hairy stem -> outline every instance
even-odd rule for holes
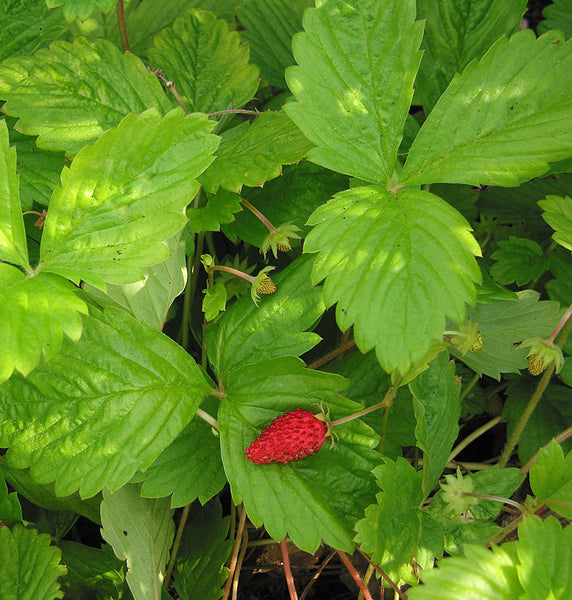
[[[260,211],[244,198],[241,198],[241,203],[249,209],[266,227],[270,233],[275,233],[276,229],[268,219]]]
[[[341,345],[322,357],[311,363],[306,368],[313,369],[317,369],[328,363],[344,353],[355,346],[355,340],[351,339]]]

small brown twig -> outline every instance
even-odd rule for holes
[[[373,600],[372,596],[368,589],[363,582],[361,577],[351,562],[349,558],[346,553],[338,550],[337,552],[340,558],[357,585],[363,595],[365,600]]]

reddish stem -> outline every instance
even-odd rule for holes
[[[563,316],[560,320],[554,330],[546,341],[549,344],[553,343],[556,337],[568,320],[572,315],[572,303],[565,312]]]
[[[241,202],[265,225],[270,233],[275,233],[276,229],[266,217],[257,209],[253,205],[243,198],[241,198]]]
[[[349,559],[346,553],[338,550],[337,552],[348,571],[354,580],[356,584],[364,596],[365,600],[373,600],[372,596],[368,589],[365,585],[359,574]]]
[[[283,566],[288,589],[290,600],[298,600],[298,597],[290,565],[289,555],[286,537],[280,543],[281,552],[282,554]]]
[[[130,52],[130,48],[128,38],[124,8],[124,4],[123,0],[118,0],[117,7],[118,23],[120,35],[122,42],[124,52]]]

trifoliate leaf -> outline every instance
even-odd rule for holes
[[[112,491],[124,485],[138,469],[145,470],[177,436],[192,418],[203,397],[209,393],[211,386],[199,368],[183,349],[164,335],[120,311],[109,309],[103,316],[95,313],[85,319],[83,336],[78,343],[66,342],[60,352],[48,365],[42,365],[26,378],[15,376],[0,387],[0,440],[3,447],[8,447],[7,464],[16,468],[30,467],[33,478],[39,483],[56,482],[55,492],[59,495],[68,495],[79,489],[83,498],[93,496],[105,486]]]
[[[225,565],[232,548],[232,540],[227,539],[230,522],[229,516],[222,518],[222,508],[220,502],[214,501],[202,507],[196,504],[191,508],[190,515],[186,525],[181,544],[175,575],[174,586],[182,600],[193,600],[198,599],[215,600],[224,594],[222,588],[228,576],[228,569]]]
[[[443,353],[429,364],[429,368],[414,379],[409,385],[413,398],[413,405],[417,422],[415,433],[418,447],[423,451],[423,474],[422,487],[425,497],[429,494],[438,481],[447,462],[447,458],[458,435],[459,428],[458,423],[460,415],[460,386],[455,377],[455,366],[449,359],[448,354]]]
[[[43,1],[23,2],[17,0],[3,2],[0,8],[0,21],[2,26],[0,30],[0,62],[15,55],[27,55],[54,40],[63,37],[67,32],[66,24],[62,18],[61,9],[49,10]]]
[[[328,408],[333,419],[358,411],[360,406],[335,392],[345,386],[345,380],[339,376],[306,369],[301,360],[291,356],[262,360],[242,367],[232,373],[225,384],[226,396],[221,402],[219,413],[222,458],[235,503],[243,502],[250,519],[256,526],[264,525],[270,536],[281,541],[287,534],[299,549],[314,553],[322,541],[344,551],[353,551],[353,528],[365,508],[374,498],[375,485],[370,473],[379,455],[372,448],[378,444],[378,436],[362,422],[354,421],[335,427],[338,443],[330,450],[327,443],[314,455],[286,464],[257,465],[245,458],[245,449],[277,415],[301,407],[318,413],[321,403]]]
[[[83,290],[88,293],[90,298],[103,307],[110,305],[121,307],[139,320],[161,331],[169,315],[169,310],[175,299],[184,289],[187,278],[185,244],[180,235],[176,235],[165,242],[171,255],[162,262],[143,269],[144,279],[136,282],[122,285],[107,285],[106,293],[88,284],[84,284]]]
[[[568,197],[562,197],[549,195],[538,203],[543,212],[542,218],[556,231],[552,236],[555,241],[572,252],[572,198]]]
[[[483,340],[483,348],[477,352],[471,352],[461,355],[455,348],[451,348],[451,353],[476,372],[498,379],[501,373],[519,373],[520,369],[526,369],[527,365],[526,355],[528,350],[517,345],[529,337],[548,337],[560,319],[562,312],[557,302],[539,301],[540,294],[531,290],[519,292],[517,300],[494,300],[486,304],[480,303],[468,309],[468,317],[474,322],[478,323]]]
[[[51,541],[50,536],[46,534],[40,534],[35,530],[26,528],[20,524],[16,524],[12,531],[6,526],[0,527],[0,561],[2,565],[0,572],[0,597],[4,600],[18,600],[22,599],[45,600],[51,600],[64,597],[57,579],[66,573],[66,568],[60,563],[61,553],[58,548],[50,545]]]
[[[413,93],[413,84],[421,56],[419,49],[423,30],[422,22],[415,22],[415,0],[369,0],[351,4],[343,0],[329,0],[304,14],[304,31],[293,38],[293,52],[298,65],[287,70],[286,80],[297,101],[286,105],[285,110],[316,148],[309,151],[308,158],[317,164],[374,183],[387,183],[394,177],[398,151]]]
[[[373,470],[382,491],[377,493],[377,503],[370,505],[365,512],[365,517],[356,524],[356,541],[365,552],[394,580],[416,581],[412,571],[411,562],[419,550],[423,532],[424,519],[419,507],[423,500],[422,483],[422,474],[418,472],[404,459],[400,457],[394,462],[386,459],[384,464],[378,466]]]
[[[568,427],[572,426],[572,388],[563,385],[549,384],[544,391],[540,400],[534,411],[528,420],[519,440],[518,449],[518,457],[523,464],[554,437]],[[537,386],[537,379],[522,377],[510,383],[506,391],[507,397],[503,411],[503,420],[508,422],[507,435],[509,439]],[[567,453],[572,447],[572,440],[568,439],[563,443],[563,447]]]
[[[189,219],[189,226],[194,232],[213,231],[219,231],[221,224],[231,223],[234,219],[234,215],[242,210],[241,198],[238,194],[219,189],[217,194],[207,194],[207,204],[203,207],[199,208],[191,207],[187,209],[187,215]]]
[[[572,455],[570,451],[565,458],[562,448],[556,441],[552,441],[548,449],[540,449],[537,461],[530,467],[530,482],[532,491],[540,502],[544,503],[553,511],[566,518],[572,518]]]
[[[535,515],[525,517],[518,529],[519,540],[516,546],[519,562],[517,569],[520,581],[525,592],[521,597],[524,600],[535,600],[539,598],[546,598],[552,600],[566,600],[572,596],[572,579],[569,568],[569,564],[572,559],[572,527],[568,526],[563,528],[558,520],[550,516],[543,521]]]
[[[408,590],[408,599],[413,600],[520,600],[523,589],[519,582],[514,555],[503,547],[494,546],[490,549],[475,545],[467,544],[464,549],[464,556],[449,557],[441,560],[438,564],[438,568],[424,570],[421,575],[421,579],[425,585]]]
[[[266,182],[279,176],[282,172],[282,165],[294,163],[303,158],[311,145],[298,128],[284,112],[264,112],[251,124],[246,122],[222,133],[222,141],[215,160],[199,179],[207,192],[216,193],[219,187],[234,192],[240,192],[243,185],[252,187],[262,185]]]
[[[116,0],[45,0],[48,8],[53,8],[63,6],[63,13],[68,23],[72,22],[75,18],[84,21],[90,17],[96,9],[106,12],[112,9],[116,4]]]
[[[130,283],[143,278],[142,268],[159,262],[169,257],[169,250],[163,242],[181,230],[186,220],[182,210],[199,188],[195,178],[210,164],[219,139],[209,133],[214,124],[198,113],[185,118],[181,109],[176,109],[161,119],[156,110],[150,110],[139,116],[129,115],[114,129],[106,133],[92,146],[85,147],[62,174],[62,186],[56,189],[51,199],[42,237],[39,268],[60,274],[78,283],[82,280],[104,289],[104,283]]]
[[[224,487],[226,480],[221,460],[219,439],[212,427],[197,416],[159,456],[146,472],[141,494],[145,497],[158,498],[171,495],[171,506],[175,508],[185,506],[198,498],[203,505]],[[200,406],[204,410],[207,406],[206,401]],[[212,401],[209,406],[215,405]]]
[[[312,275],[314,285],[325,279],[324,294],[327,305],[337,303],[336,316],[339,327],[344,331],[353,325],[356,342],[361,351],[366,352],[374,347],[381,366],[388,372],[395,370],[404,373],[425,355],[433,341],[440,339],[445,328],[445,316],[458,315],[465,320],[465,303],[474,303],[476,296],[473,282],[480,280],[480,272],[474,258],[480,251],[470,232],[470,226],[457,211],[441,199],[423,190],[403,189],[394,195],[381,186],[357,187],[336,195],[333,200],[317,209],[307,223],[315,226],[305,240],[304,252],[319,252]]]
[[[14,370],[26,375],[37,365],[41,358],[48,360],[58,353],[64,334],[76,342],[81,337],[82,325],[79,313],[87,314],[87,305],[77,294],[76,287],[57,275],[42,273],[26,278],[22,272],[7,263],[0,263],[0,313],[3,317],[0,321],[0,383],[11,377]]]
[[[565,42],[559,32],[549,32],[537,40],[533,32],[529,30],[517,33],[509,40],[501,37],[480,61],[471,63],[462,74],[455,77],[423,125],[411,148],[400,179],[403,185],[429,184],[435,182],[460,183],[475,185],[517,186],[522,182],[548,172],[549,164],[572,156],[572,130],[569,126],[572,109],[570,91],[572,83],[572,42]]]
[[[119,559],[127,561],[127,582],[135,600],[157,600],[161,598],[164,571],[169,557],[169,550],[173,541],[175,528],[172,518],[172,511],[167,498],[155,500],[140,497],[138,485],[129,484],[112,493],[104,490],[101,508],[102,526],[101,536],[113,547],[114,552]]]
[[[549,264],[541,247],[534,241],[529,239],[510,236],[508,240],[499,241],[500,249],[496,250],[491,256],[496,262],[491,266],[491,274],[496,281],[504,285],[515,283],[519,286],[524,286],[533,280],[537,280],[548,268]]]
[[[510,36],[518,30],[527,5],[526,0],[480,0],[476,2],[469,0],[424,0],[417,3],[417,19],[425,19],[425,27],[422,48],[424,52],[416,82],[416,92],[422,100],[425,114],[429,114],[455,74],[461,72],[472,60],[481,58],[493,43],[503,36]]]
[[[5,121],[0,121],[0,260],[23,266],[29,270],[28,255],[25,230],[20,201],[18,179],[16,172],[16,150],[9,147],[8,130]]]
[[[62,561],[68,569],[68,573],[61,581],[64,597],[75,598],[119,598],[124,586],[124,563],[107,551],[71,541],[63,540],[58,545],[62,552]]]
[[[567,39],[572,37],[572,0],[554,0],[551,4],[544,7],[542,11],[543,20],[538,24],[538,33],[540,34],[552,29],[557,29],[563,31]]]
[[[304,10],[314,4],[311,0],[243,0],[237,7],[237,16],[243,29],[241,36],[248,41],[251,55],[251,62],[259,66],[263,77],[273,86],[285,88],[286,84],[284,74],[286,68],[294,64],[294,59],[292,55],[292,36],[302,30],[302,17]]]
[[[226,377],[235,369],[244,364],[255,362],[263,357],[268,357],[303,354],[316,345],[320,339],[314,332],[307,332],[319,318],[325,309],[323,302],[321,289],[311,286],[310,275],[313,261],[311,257],[301,256],[281,273],[273,277],[278,289],[273,295],[262,298],[259,309],[254,305],[249,297],[244,297],[227,310],[224,318],[209,327],[207,331],[207,348],[210,360],[216,372],[220,375]]]
[[[48,150],[65,151],[69,155],[74,155],[87,143],[94,141],[104,132],[117,124],[129,113],[139,114],[154,106],[163,115],[174,106],[163,91],[155,76],[148,72],[142,61],[133,54],[123,53],[109,41],[100,39],[93,43],[79,36],[72,44],[62,41],[54,42],[49,49],[44,49],[31,56],[10,58],[0,65],[0,98],[6,100],[3,109],[6,114],[20,118],[16,128],[26,135],[38,135],[37,146]]]
[[[149,49],[148,54],[153,67],[159,67],[166,78],[174,82],[176,91],[181,97],[188,111],[209,113],[234,108],[240,108],[254,96],[258,87],[258,68],[248,63],[249,55],[248,47],[240,43],[239,35],[235,30],[230,31],[226,22],[218,19],[212,13],[190,8],[184,15],[176,19],[172,25],[164,29],[153,40],[154,46]]]

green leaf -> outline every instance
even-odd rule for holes
[[[296,126],[284,112],[264,112],[251,124],[245,122],[223,133],[221,144],[214,162],[199,179],[207,192],[216,193],[220,187],[233,192],[240,192],[244,185],[252,187],[261,185],[270,180],[279,176],[282,172],[282,165],[294,163],[303,158],[311,145]]]
[[[335,393],[346,384],[340,376],[305,369],[301,360],[291,357],[264,359],[234,371],[225,387],[226,395],[219,410],[222,459],[235,503],[243,502],[250,519],[255,526],[264,525],[270,536],[281,541],[287,534],[299,549],[314,553],[322,541],[339,550],[352,551],[353,526],[373,497],[375,487],[370,473],[379,455],[370,449],[378,444],[377,436],[363,423],[355,421],[338,426],[335,430],[339,440],[335,448],[329,450],[326,443],[319,452],[305,459],[285,464],[256,465],[245,458],[245,449],[277,415],[298,407],[318,411],[322,402],[331,412],[332,419],[355,412],[359,406]]]
[[[170,256],[165,241],[182,229],[186,220],[182,210],[199,188],[195,179],[210,163],[219,138],[208,134],[214,124],[199,113],[185,118],[181,109],[175,109],[161,119],[157,111],[151,110],[139,116],[129,115],[115,128],[105,134],[92,146],[85,147],[62,174],[62,186],[56,189],[51,199],[42,237],[39,268],[60,274],[78,283],[82,280],[104,289],[105,283],[130,283],[143,278],[142,268],[159,262]]]
[[[0,8],[0,61],[14,55],[26,55],[56,39],[66,35],[67,29],[60,10],[49,10],[43,2],[35,2],[6,1]]]
[[[561,385],[549,384],[534,411],[529,418],[520,438],[518,446],[518,457],[523,464],[554,437],[568,427],[572,426],[572,388]],[[510,383],[507,389],[507,398],[503,411],[503,420],[508,422],[507,435],[509,439],[536,388],[537,379],[520,377],[520,379]],[[572,440],[568,439],[562,444],[567,452],[572,448]]]
[[[189,219],[189,226],[194,232],[213,231],[220,231],[220,225],[234,221],[234,214],[242,210],[241,197],[237,194],[220,189],[216,195],[207,194],[207,204],[203,207],[199,208],[191,207],[187,208],[187,215]]]
[[[539,517],[531,515],[526,517],[518,528],[519,541],[516,545],[519,562],[517,569],[520,581],[526,593],[520,597],[524,600],[535,600],[539,598],[544,598],[552,600],[566,600],[572,596],[572,577],[570,573],[569,566],[572,559],[572,527],[568,526],[563,528],[558,520],[550,516],[543,521]]]
[[[544,255],[542,248],[534,241],[530,239],[510,236],[508,240],[499,241],[500,249],[495,251],[491,256],[496,262],[491,266],[491,274],[495,280],[504,285],[515,283],[519,286],[523,286],[534,280],[538,279],[548,268],[548,260]]]
[[[365,517],[356,524],[356,541],[365,552],[394,580],[403,579],[410,582],[414,581],[411,565],[412,560],[418,549],[423,530],[423,520],[419,507],[423,500],[422,483],[422,474],[418,472],[404,459],[400,457],[394,462],[389,460],[373,469],[378,484],[383,490],[377,494],[377,503],[370,505],[365,512]]]
[[[542,503],[546,504],[551,510],[566,518],[572,518],[572,453],[568,453],[565,458],[562,448],[556,441],[552,441],[547,449],[540,449],[537,461],[531,465],[530,474],[530,482],[532,491]]]
[[[544,20],[539,23],[538,28],[539,35],[551,29],[558,29],[564,32],[567,39],[572,37],[572,4],[571,0],[554,0],[551,4],[543,8],[542,13]]]
[[[20,199],[23,210],[31,210],[35,203],[47,206],[54,190],[60,182],[60,176],[65,163],[65,157],[63,153],[50,152],[39,149],[35,143],[35,138],[22,135],[13,130],[10,132],[11,140],[15,145],[17,153],[17,170],[20,177]]]
[[[250,188],[243,188],[242,195],[268,218],[275,227],[283,223],[292,222],[304,232],[310,231],[304,225],[313,211],[328,200],[336,193],[349,187],[348,177],[327,170],[307,161],[303,161],[297,164],[285,167],[282,176],[267,183],[262,187]],[[238,238],[260,248],[269,232],[266,226],[249,210],[243,210],[235,215],[235,220],[222,228],[226,236],[233,240]]]
[[[78,494],[62,497],[55,494],[53,484],[41,485],[33,480],[28,469],[15,469],[8,466],[4,457],[0,462],[0,471],[8,483],[22,496],[39,507],[48,511],[72,512],[83,516],[96,523],[100,523],[100,495],[83,501]]]
[[[572,303],[572,255],[561,247],[560,251],[555,251],[549,254],[550,266],[550,273],[555,278],[546,282],[545,287],[551,300],[557,301],[561,304],[566,306]]]
[[[477,352],[469,352],[462,356],[452,347],[450,352],[475,371],[500,380],[500,373],[518,373],[527,367],[527,349],[518,347],[518,343],[532,337],[548,337],[558,322],[562,312],[557,302],[539,301],[540,294],[531,290],[519,292],[517,300],[494,300],[486,304],[480,303],[469,309],[467,315],[473,323],[477,323],[484,342],[483,348]]]
[[[416,82],[416,92],[421,98],[425,113],[429,114],[455,74],[461,72],[472,60],[481,58],[493,43],[503,36],[510,36],[518,30],[527,5],[526,0],[417,0],[417,18],[426,20],[422,48],[424,52]]]
[[[132,54],[122,52],[108,40],[100,39],[93,43],[79,36],[72,44],[62,41],[54,42],[49,49],[44,49],[31,56],[11,58],[0,65],[0,98],[6,101],[3,109],[6,114],[18,117],[17,130],[28,135],[38,135],[37,146],[48,150],[65,151],[69,155],[74,155],[87,143],[92,142],[108,129],[116,125],[129,113],[139,114],[154,106],[164,115],[173,105],[164,93],[156,77],[148,72],[141,60]]]
[[[314,4],[311,0],[243,0],[236,8],[237,16],[241,25],[244,29],[241,33],[242,37],[247,40],[249,44],[252,62],[260,67],[261,75],[273,86],[283,88],[287,87],[284,76],[285,69],[295,63],[292,54],[292,36],[302,30],[302,17],[304,10]]]
[[[16,468],[30,467],[32,477],[40,484],[56,481],[55,492],[59,495],[69,495],[79,488],[82,498],[93,496],[105,486],[113,491],[125,484],[138,469],[145,470],[177,436],[192,418],[203,397],[211,391],[211,386],[199,368],[184,350],[169,338],[118,310],[108,310],[103,316],[95,313],[85,319],[83,335],[79,343],[66,342],[60,352],[48,365],[42,365],[26,378],[15,376],[0,388],[0,437],[3,447],[10,447],[7,457],[8,464]]]
[[[9,378],[15,369],[26,376],[36,366],[42,357],[46,360],[53,358],[58,353],[64,334],[76,342],[80,338],[82,329],[81,319],[78,313],[87,313],[87,305],[76,295],[76,287],[58,276],[47,273],[41,273],[32,277],[27,277],[16,268],[6,263],[0,263],[0,313],[3,317],[0,321],[0,383]]]
[[[88,284],[84,284],[83,289],[94,300],[104,307],[109,305],[121,307],[139,320],[161,331],[169,315],[169,310],[175,299],[183,290],[187,280],[185,244],[180,235],[176,235],[165,242],[171,255],[167,259],[150,267],[143,269],[144,279],[130,284],[118,285],[107,285],[106,293]]]
[[[415,21],[415,0],[369,0],[351,4],[343,0],[327,0],[314,9],[308,9],[304,16],[304,31],[293,39],[293,53],[299,66],[289,68],[286,74],[287,84],[298,102],[286,104],[285,110],[304,133],[317,147],[308,153],[308,158],[317,164],[373,183],[386,183],[393,179],[397,161],[397,154],[413,93],[413,84],[421,57],[419,49],[424,25]]]
[[[104,489],[101,510],[102,526],[101,535],[112,547],[117,557],[127,562],[127,582],[135,600],[160,600],[164,572],[169,556],[169,550],[173,541],[175,529],[168,499],[149,500],[140,496],[139,486],[130,484],[112,493]]]
[[[210,425],[200,418],[195,418],[158,457],[145,473],[142,493],[143,497],[159,498],[172,494],[171,505],[174,508],[186,506],[198,498],[203,505],[224,488],[226,479],[222,464],[219,438]],[[204,410],[209,407],[208,413],[215,412],[214,399],[209,398],[200,406]]]
[[[277,292],[262,299],[259,309],[254,305],[249,296],[244,297],[229,308],[223,318],[210,326],[207,331],[207,350],[213,367],[219,376],[229,377],[233,370],[245,364],[253,363],[263,357],[267,358],[288,355],[301,355],[315,346],[320,339],[315,333],[305,331],[312,327],[324,311],[321,289],[311,286],[310,275],[313,261],[311,257],[301,256],[281,273],[272,279],[277,284]]]
[[[68,569],[68,573],[62,580],[62,588],[66,597],[79,599],[96,598],[119,598],[124,585],[123,563],[106,551],[71,541],[64,540],[58,543],[62,551],[62,561]]]
[[[471,63],[462,74],[455,77],[423,125],[411,148],[400,178],[402,185],[414,185],[438,182],[484,185],[517,186],[522,182],[545,173],[550,163],[572,156],[572,131],[569,126],[572,115],[572,100],[570,96],[572,65],[572,43],[565,43],[558,32],[549,32],[537,40],[531,30],[517,33],[509,40],[501,38],[479,62]]]
[[[365,353],[374,347],[381,366],[388,372],[395,370],[405,373],[411,365],[422,359],[433,341],[440,338],[445,328],[445,315],[457,315],[464,320],[466,302],[474,303],[476,297],[474,283],[481,278],[474,256],[481,252],[469,232],[469,225],[458,212],[441,199],[423,190],[403,189],[395,195],[380,186],[357,187],[339,194],[312,215],[307,224],[316,225],[305,240],[304,252],[321,252],[316,260],[312,276],[315,285],[325,278],[324,294],[327,306],[337,303],[336,318],[342,332],[353,325],[357,346]]]
[[[555,241],[572,252],[572,198],[549,195],[538,203],[543,212],[542,217],[556,232],[551,236]]]
[[[0,527],[0,562],[2,566],[0,573],[0,597],[4,600],[51,600],[64,597],[57,579],[66,573],[66,569],[60,562],[61,553],[59,549],[50,545],[50,536],[46,534],[40,534],[35,530],[26,528],[20,524],[16,524],[11,532],[7,526]]]
[[[176,89],[189,112],[201,112],[210,113],[231,108],[239,108],[252,99],[258,87],[258,69],[253,65],[248,64],[249,56],[248,47],[240,43],[239,34],[235,31],[230,31],[226,22],[217,19],[213,13],[194,9],[189,9],[184,16],[177,18],[173,24],[154,37],[154,46],[148,50],[148,54],[153,66],[161,69],[167,79],[173,81]]]
[[[416,433],[417,445],[423,452],[423,474],[422,487],[426,498],[440,478],[453,444],[458,436],[459,428],[458,423],[460,415],[460,385],[455,378],[455,367],[447,354],[443,353],[431,362],[428,369],[415,378],[409,385],[413,398],[413,405],[417,422]]]
[[[8,132],[6,123],[3,119],[0,123],[0,260],[10,262],[24,267],[28,270],[32,269],[29,265],[26,238],[19,195],[18,178],[16,172],[16,149],[9,147]]]
[[[95,10],[99,9],[104,12],[111,10],[116,4],[116,0],[46,0],[47,8],[53,8],[63,6],[63,13],[68,23],[72,22],[75,18],[85,21],[92,15]]]
[[[9,526],[19,521],[22,521],[22,510],[17,492],[8,492],[8,488],[1,472],[0,474],[0,522]]]
[[[440,561],[437,569],[426,569],[421,574],[421,579],[425,585],[408,590],[408,600],[520,600],[523,589],[518,579],[515,559],[505,546],[493,546],[491,550],[483,547],[467,544],[464,550],[466,555],[446,558]]]
[[[222,517],[222,508],[219,501],[214,501],[203,507],[196,505],[192,507],[182,540],[175,576],[174,586],[182,600],[215,600],[223,595],[222,587],[228,576],[228,570],[225,564],[229,556],[233,541],[227,538],[230,522],[229,517]]]
[[[218,315],[218,314],[226,309],[227,297],[227,293],[225,285],[219,282],[214,284],[211,290],[204,290],[205,294],[202,305],[202,309],[205,314],[205,321],[213,321]]]

